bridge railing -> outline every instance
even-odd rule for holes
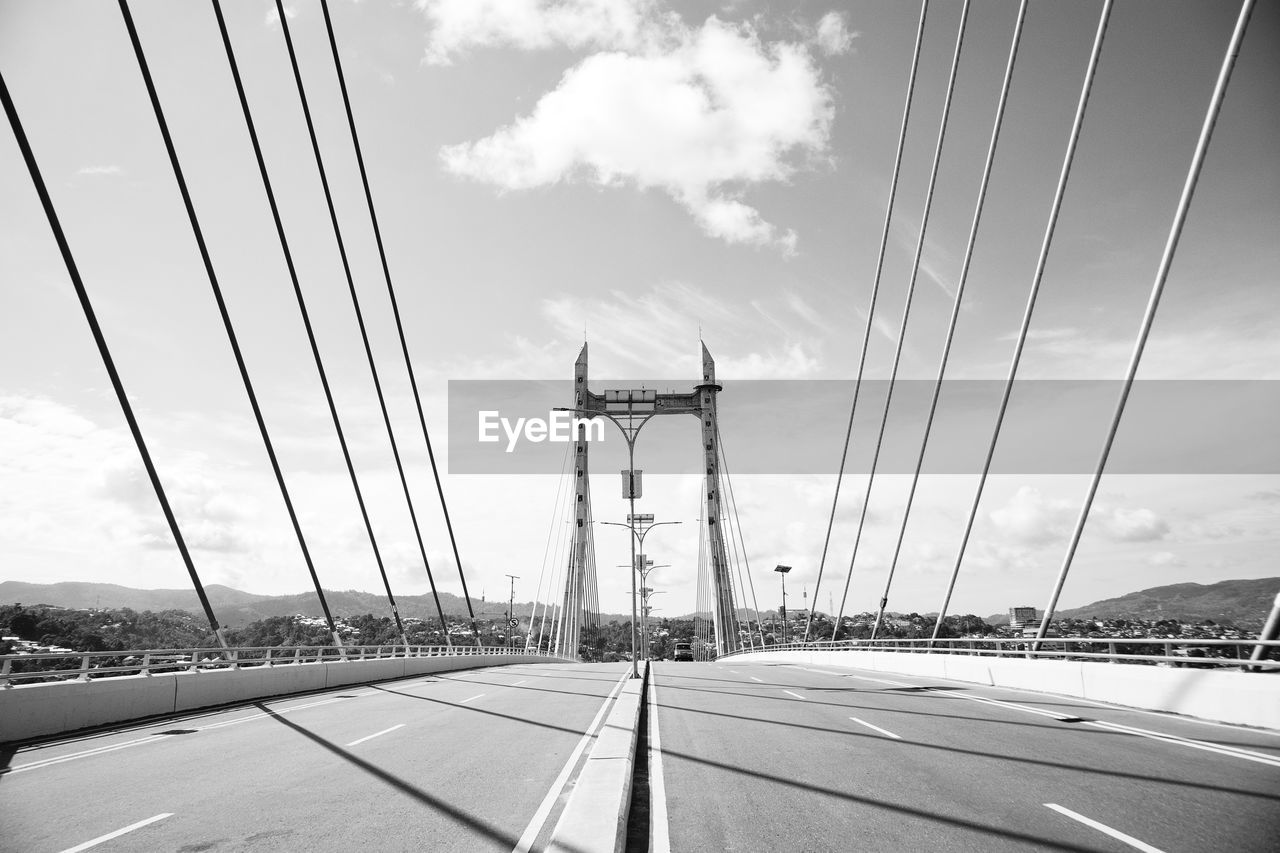
[[[511,649],[503,647],[378,645],[374,646],[313,646],[170,649],[87,652],[58,652],[0,655],[0,689],[19,684],[63,680],[87,680],[132,675],[148,676],[159,673],[274,667],[313,663],[372,660],[413,657],[503,655],[518,654],[523,656],[552,657],[549,653],[537,650]]]
[[[894,638],[873,640],[861,639],[791,643],[749,647],[722,657],[748,653],[798,651],[866,651],[947,654],[1065,660],[1190,667],[1248,669],[1256,671],[1280,671],[1280,659],[1274,659],[1280,648],[1280,641],[1179,638],[1099,638],[1055,637],[1038,640],[1018,637],[985,637],[981,638],[914,639]],[[1268,651],[1262,659],[1250,660],[1259,646]]]

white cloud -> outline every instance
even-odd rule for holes
[[[1100,507],[1095,505],[1091,511],[1091,518],[1101,514],[1106,533],[1113,539],[1126,542],[1143,542],[1161,540],[1169,534],[1169,525],[1152,510],[1143,508],[1133,509]]]
[[[821,52],[829,56],[845,54],[850,50],[856,34],[849,31],[846,27],[844,18],[840,13],[832,11],[824,15],[819,21],[814,39],[815,43]]]
[[[1041,546],[1057,541],[1065,542],[1078,518],[1081,503],[1072,500],[1048,498],[1034,487],[1022,486],[1006,505],[989,513],[991,520],[1004,538],[1026,546]],[[1112,506],[1095,502],[1091,508],[1085,534],[1095,533],[1115,542],[1149,542],[1164,539],[1171,532],[1168,523],[1151,509]]]
[[[121,175],[125,172],[121,166],[112,164],[113,165],[90,165],[82,167],[77,170],[76,174],[86,176],[116,176]]]
[[[594,361],[603,353],[609,366],[600,369],[619,378],[628,371],[649,378],[698,374],[700,352],[691,344],[700,326],[717,365],[717,376],[724,379],[804,378],[818,373],[822,361],[808,343],[807,324],[790,329],[781,319],[787,316],[783,305],[792,304],[784,294],[781,303],[740,307],[717,298],[697,286],[669,281],[642,293],[612,292],[607,299],[585,300],[563,297],[544,300],[544,316],[554,327],[557,340],[574,339],[588,330]],[[719,341],[777,341],[772,347],[744,352],[720,349]]]
[[[763,43],[751,25],[733,25],[712,17],[695,30],[666,19],[663,39],[647,39],[644,52],[604,52],[593,54],[565,73],[557,88],[540,99],[533,111],[487,137],[443,148],[439,154],[448,171],[511,191],[579,180],[606,186],[626,185],[663,191],[688,210],[705,233],[727,242],[776,248],[793,254],[798,239],[794,231],[778,229],[740,197],[748,186],[789,180],[801,161],[825,154],[834,113],[831,90],[824,84],[808,45],[784,42]]]
[[[265,17],[265,24],[268,26],[278,25],[280,19],[278,10],[273,3],[270,7]],[[283,5],[285,16],[290,20],[296,19],[299,13],[297,8],[288,4]]]
[[[1046,498],[1036,487],[1022,486],[1005,506],[990,512],[990,517],[996,528],[1008,539],[1024,545],[1043,545],[1066,535],[1073,511],[1069,502]]]
[[[634,49],[646,39],[658,35],[654,20],[655,4],[650,0],[417,0],[416,5],[429,21],[431,28],[425,60],[432,65],[451,65],[455,56],[471,48],[502,46],[531,50],[563,45],[571,48]]]

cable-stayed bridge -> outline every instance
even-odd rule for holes
[[[780,643],[764,627],[720,428],[716,363],[703,344],[702,373],[687,390],[590,389],[586,345],[575,363],[574,398],[561,401],[576,418],[562,494],[569,531],[546,577],[522,646],[485,646],[477,629],[327,2],[319,3],[395,334],[465,602],[470,635],[414,644],[403,618],[297,261],[307,249],[290,238],[221,3],[213,0],[216,27],[299,317],[399,642],[363,647],[342,639],[283,467],[129,1],[119,0],[123,24],[242,386],[333,644],[320,647],[233,648],[207,595],[162,466],[154,458],[9,80],[0,77],[7,122],[164,519],[209,626],[210,643],[201,648],[0,656],[0,850],[907,850],[925,844],[960,850],[1274,850],[1280,812],[1280,687],[1276,686],[1279,604],[1257,641],[1144,640],[1054,636],[1052,625],[1145,350],[1255,3],[1242,4],[1222,55],[1096,464],[1036,629],[1021,638],[948,637],[944,629],[1027,340],[1101,59],[1113,0],[1103,2],[984,461],[930,636],[904,642],[882,636],[917,483],[920,481],[1005,118],[1029,4],[1020,2],[911,487],[868,636],[854,636],[845,617],[921,266],[969,8],[964,0],[879,431],[855,435],[929,5],[922,5],[846,433],[812,599],[841,587],[839,610],[794,622],[794,642]],[[639,511],[643,426],[658,415],[681,414],[698,418],[701,447],[695,661],[645,662],[649,611],[644,536],[656,524]],[[631,542],[632,653],[630,663],[589,663],[589,636],[601,627],[588,442],[583,434],[602,418],[627,438],[629,468],[623,473]],[[414,543],[433,596],[438,588],[349,257],[345,214],[332,190],[286,10],[275,5],[292,79]],[[841,578],[830,551],[851,445],[874,448],[847,570]]]

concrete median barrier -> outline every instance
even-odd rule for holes
[[[643,678],[627,680],[599,732],[552,836],[547,853],[620,853],[625,847],[641,709],[649,672],[646,664]]]

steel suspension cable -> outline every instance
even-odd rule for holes
[[[733,521],[729,514],[725,513],[726,522],[723,526],[728,528],[728,537],[729,543],[728,554],[731,564],[737,575],[738,583],[736,587],[737,596],[731,589],[731,595],[735,624],[740,624],[737,615],[739,608],[738,596],[742,597],[741,610],[748,610],[745,598],[746,590],[742,574],[742,564],[738,548],[738,543],[734,536]],[[719,487],[722,495],[725,490],[724,479],[722,474]],[[748,629],[748,640],[754,649],[754,644],[750,639],[750,633]]]
[[[920,477],[932,427],[939,400],[970,268],[999,138],[1029,0],[1021,0],[1011,41],[1011,46],[1002,84],[972,220],[938,370],[914,475],[890,569],[898,561],[918,481]],[[931,638],[937,639],[947,611],[956,577],[954,571]],[[958,562],[954,568],[957,573],[959,568]]]
[[[545,577],[553,537],[556,531],[555,520],[563,491],[565,481],[564,474],[571,444],[566,443],[565,452],[562,462],[562,468],[560,474],[557,478],[557,490],[553,505],[553,515],[546,542],[535,596],[535,605],[530,617],[530,632],[526,639],[526,650],[528,650],[532,637],[533,622],[537,619],[538,603],[543,603],[542,611],[544,620],[546,611],[545,602],[542,602],[544,575]]]
[[[2,74],[0,74],[0,99],[59,249],[108,375],[151,483],[207,620],[220,646],[227,648],[222,628],[213,611],[145,441],[111,354],[42,175]]]
[[[900,173],[926,21],[929,0],[922,0],[920,16],[913,53],[902,120],[897,145],[884,222],[873,282],[848,423],[833,498],[832,506],[815,585],[815,602],[819,593],[838,506],[839,494],[844,474],[866,361],[892,216]],[[802,642],[807,642],[812,623],[812,608],[807,619]],[[841,626],[838,619],[833,632],[833,641]]]
[[[129,11],[125,4],[125,19],[139,66],[188,218],[236,364],[298,544],[321,606],[326,623],[336,646],[341,650],[343,643],[332,616],[289,491],[235,332],[190,193],[149,67]],[[221,26],[220,9],[218,13]]]
[[[1254,5],[1254,0],[1244,0],[1221,67],[1176,210],[1127,369],[1124,384],[1110,423],[1107,436],[1093,474],[1050,598],[1037,632],[1033,651],[1038,650],[1038,642],[1043,639],[1056,609],[1058,599],[1075,554],[1104,471],[1154,320],[1180,238],[1226,91]]]
[[[863,500],[845,590],[846,597],[864,526],[865,519],[874,483],[882,444],[890,413],[913,300],[917,284],[937,180],[958,72],[970,4],[970,0],[963,0],[939,129],[929,176],[921,223],[900,324],[886,397],[865,494]],[[890,565],[870,637],[875,639],[884,614],[897,560]]]
[[[992,462],[1028,333],[1071,168],[1113,4],[1113,0],[1104,0],[1068,142],[1029,292],[997,415],[981,473],[953,567],[952,578],[947,594],[949,600],[970,538]],[[945,609],[939,615],[939,626],[945,615]]]
[[[390,418],[349,261],[332,194],[299,67],[282,0],[275,1],[294,77],[340,258],[384,425],[390,444],[396,468],[408,510],[416,542],[426,572],[434,602],[442,625],[447,624],[425,547],[420,526]],[[451,639],[446,631],[446,645],[452,646]]]
[[[425,418],[424,409],[409,352],[404,329],[373,199],[344,74],[340,60],[327,0],[321,0],[321,6],[357,163],[399,340],[420,425],[428,453],[431,468],[453,554],[457,568],[474,635],[478,645],[479,639],[474,613],[438,467]]]
[[[859,549],[887,423],[889,417],[909,319],[931,210],[954,90],[969,7],[969,0],[965,0],[962,8],[935,149],[932,161],[918,239],[897,337],[885,402],[872,457],[872,461],[862,502],[839,614],[835,623],[838,628],[842,623],[849,589]],[[883,614],[885,603],[882,597],[873,629],[873,636]]]
[[[408,641],[389,581],[342,426],[301,287],[291,248],[284,230],[279,208],[271,182],[234,53],[221,16],[219,0],[212,0],[222,29],[224,45],[235,83],[243,115],[281,248],[317,370],[358,506],[401,640],[407,646]],[[445,629],[446,645],[450,641]]]
[[[719,431],[717,422],[715,427],[716,431],[716,443],[720,453],[721,467],[730,499],[734,524],[736,528],[746,569],[746,575],[752,598],[753,609],[756,615],[758,631],[762,649],[764,644],[763,629],[755,590],[744,540],[734,492],[722,438]]]

